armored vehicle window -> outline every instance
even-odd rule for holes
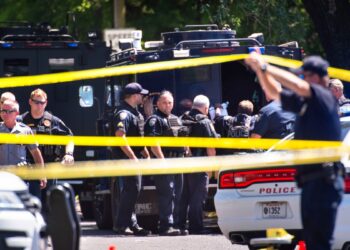
[[[113,85],[114,89],[114,105],[112,105],[112,90],[110,85],[108,85],[106,89],[106,104],[111,107],[113,106],[114,107],[120,105],[121,87],[122,86],[117,85]]]
[[[201,67],[189,68],[179,70],[179,75],[181,83],[187,84],[201,82],[207,82],[211,81],[211,71],[210,66],[199,66]]]
[[[93,95],[93,90],[92,86],[86,85],[84,86],[80,86],[79,89],[79,103],[81,107],[92,107],[94,102]]]
[[[4,76],[22,76],[29,75],[29,59],[5,59],[4,62]]]
[[[69,71],[73,71],[74,69],[74,65],[75,63],[74,58],[49,58],[49,64],[50,72],[53,73]]]

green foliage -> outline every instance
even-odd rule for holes
[[[111,0],[15,0],[17,1],[9,0],[0,0],[0,22],[9,21],[27,21],[34,24],[45,22],[49,23],[52,27],[57,28],[66,25],[67,15],[69,13],[75,13],[76,17],[76,22],[74,26],[71,18],[70,17],[69,28],[71,32],[75,30],[78,39],[85,40],[88,31],[101,30],[106,27],[112,27],[112,10],[111,6],[112,2]]]
[[[143,31],[144,40],[161,40],[160,33],[174,30],[174,28],[181,28],[187,24],[201,24],[216,23],[221,27],[228,25],[237,30],[237,37],[245,37],[251,33],[260,32],[264,33],[266,44],[277,44],[295,40],[309,52],[318,53],[322,52],[318,37],[303,6],[302,0],[184,0],[170,1],[166,0],[125,0],[126,10],[126,27],[134,27]],[[54,27],[59,27],[66,24],[67,13],[76,13],[76,22],[75,26],[70,22],[70,31],[76,31],[77,37],[81,40],[86,40],[86,32],[96,30],[101,31],[106,28],[111,28],[113,24],[113,0],[0,0],[0,21],[13,21],[26,20],[33,23],[48,22]]]

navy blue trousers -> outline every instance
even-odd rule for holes
[[[179,221],[179,225],[180,229],[185,229],[186,225],[187,216],[188,214],[189,225],[188,230],[193,233],[200,232],[203,228],[203,206],[207,195],[208,187],[208,174],[204,172],[202,173],[184,174],[183,193],[180,202]]]
[[[162,231],[174,226],[177,227],[178,223],[179,211],[179,205],[182,191],[183,181],[183,175],[180,174],[176,175],[158,175],[154,176],[155,183],[158,196],[159,214],[159,230]]]
[[[137,222],[135,211],[135,206],[139,193],[141,189],[141,176],[131,176],[127,177],[120,177],[120,191],[121,189],[120,198],[118,212],[117,211],[116,225],[118,228],[123,227],[132,227],[136,226]]]
[[[337,211],[339,205],[342,199],[344,187],[343,178],[338,176],[337,179],[332,183],[322,179],[318,179],[304,183],[302,187],[301,202],[301,206],[303,230],[306,246],[308,250],[331,250],[333,239],[333,234],[335,226]]]

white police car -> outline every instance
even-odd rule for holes
[[[0,172],[0,249],[5,250],[15,249],[28,250],[39,250],[46,249],[46,240],[44,231],[46,225],[40,213],[41,204],[37,198],[30,195],[26,184],[18,177],[12,174],[5,172]]]
[[[250,239],[260,237],[266,237],[266,228],[285,228],[291,235],[300,236],[302,226],[300,212],[300,189],[298,189],[294,181],[295,169],[294,166],[282,168],[265,168],[248,170],[246,169],[224,169],[219,172],[218,188],[214,199],[218,220],[219,227],[225,236],[234,244],[241,244],[250,246]],[[350,161],[349,157],[345,157],[342,161],[346,167],[347,175],[345,181],[345,194],[338,211],[335,233],[334,234],[334,249],[350,250]],[[345,117],[341,119],[343,142],[350,145],[350,117]],[[286,246],[287,249],[294,249],[294,246]]]

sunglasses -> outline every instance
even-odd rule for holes
[[[11,110],[7,110],[3,109],[1,110],[0,111],[0,112],[6,114],[10,114],[14,112],[15,112],[17,111],[13,109]]]
[[[42,105],[46,104],[46,101],[41,101],[33,99],[31,99],[33,103],[37,105],[41,104]]]

